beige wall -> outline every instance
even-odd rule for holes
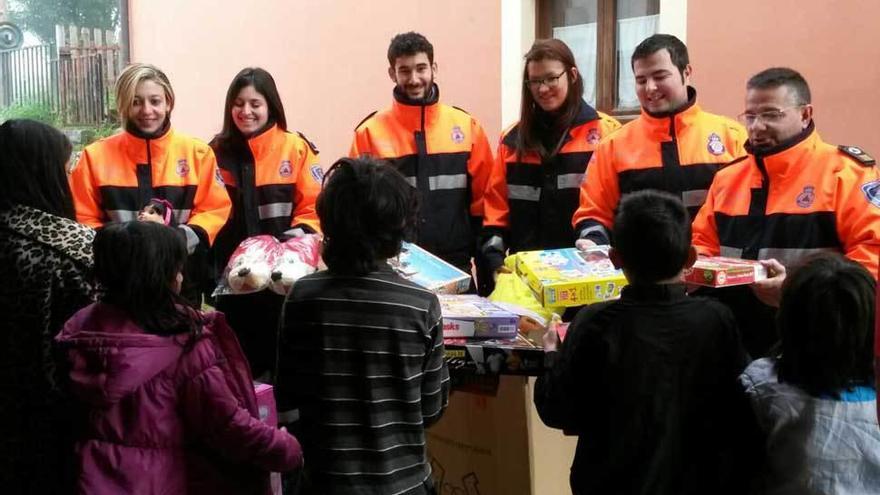
[[[262,0],[250,2],[227,0],[130,0],[131,60],[154,63],[167,72],[178,99],[172,118],[175,128],[207,140],[220,129],[226,88],[233,77],[244,66],[260,66],[272,72],[279,86],[290,128],[303,132],[321,148],[324,167],[349,150],[353,129],[367,114],[390,104],[392,84],[388,77],[386,52],[390,38],[399,32],[414,30],[424,33],[434,45],[442,100],[467,110],[482,123],[494,147],[501,127],[501,85],[501,0],[295,0]]]
[[[773,66],[788,66],[801,72],[811,86],[817,127],[824,139],[830,143],[860,145],[876,156],[880,153],[880,133],[875,122],[880,106],[878,91],[880,84],[880,44],[876,35],[877,21],[880,17],[880,3],[876,0],[851,0],[830,2],[826,0],[741,0],[734,2],[691,0],[688,4],[688,45],[702,105],[708,110],[733,116],[742,111],[746,80],[757,71]]]

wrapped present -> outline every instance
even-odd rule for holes
[[[490,338],[512,338],[516,336],[517,327],[519,316],[496,305],[484,298],[474,295],[439,295],[443,319],[443,337]]]
[[[608,246],[597,246],[584,251],[573,248],[523,252],[517,253],[516,271],[534,292],[537,298],[545,308],[579,306],[619,298],[621,289],[628,284],[622,271],[615,268],[608,256]]]
[[[271,426],[278,426],[277,409],[274,394],[273,386],[265,383],[255,382],[254,386],[259,414],[259,419]]]
[[[768,278],[766,268],[757,261],[723,257],[700,257],[691,268],[684,272],[684,282],[711,287],[719,287],[749,284]]]
[[[404,242],[399,256],[388,260],[389,265],[398,273],[405,278],[427,289],[439,294],[459,294],[467,291],[470,286],[471,280],[470,275],[414,244]]]

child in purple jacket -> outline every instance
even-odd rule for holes
[[[290,471],[302,466],[302,453],[297,439],[259,421],[250,370],[234,336],[220,313],[204,314],[188,308],[179,293],[186,250],[181,238],[170,228],[150,221],[108,225],[97,233],[94,242],[95,276],[101,291],[99,301],[74,314],[56,339],[68,358],[72,391],[78,399],[77,430],[78,492],[93,494],[223,493],[269,494],[268,471]]]

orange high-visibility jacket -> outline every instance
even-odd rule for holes
[[[528,151],[517,157],[517,145],[520,129],[518,122],[505,132],[500,141],[486,202],[497,206],[487,213],[483,227],[495,227],[507,233],[510,252],[571,247],[576,239],[570,220],[578,205],[579,190],[590,158],[600,140],[621,126],[617,120],[594,109],[583,101],[580,108],[557,153],[543,161],[537,152]]]
[[[216,155],[220,172],[233,206],[229,220],[220,232],[214,246],[218,264],[223,267],[231,254],[241,241],[248,237],[262,234],[271,235],[282,240],[294,236],[300,231],[304,233],[320,232],[320,227],[315,208],[315,202],[322,186],[323,170],[318,160],[318,150],[303,134],[286,132],[273,124],[261,133],[246,140],[212,140],[211,146]]]
[[[622,194],[647,189],[655,189],[669,192],[681,198],[693,218],[703,203],[708,189],[717,170],[725,164],[745,154],[743,147],[747,134],[741,125],[730,119],[702,111],[696,103],[696,92],[689,87],[689,104],[671,115],[660,117],[650,115],[643,109],[640,116],[600,143],[587,170],[587,174],[580,191],[580,204],[571,221],[579,238],[591,239],[599,244],[608,244],[615,210]]]
[[[791,266],[810,253],[823,250],[835,250],[864,265],[877,278],[880,244],[880,173],[870,158],[856,147],[836,147],[823,142],[811,124],[807,130],[791,142],[757,154],[751,150],[747,156],[720,171],[710,189],[706,202],[693,223],[693,243],[700,254],[727,256],[746,259],[776,259],[786,266]]]
[[[364,155],[388,160],[421,192],[420,221],[417,236],[418,244],[452,264],[470,270],[470,259],[475,252],[476,238],[484,216],[490,215],[484,200],[492,165],[492,152],[480,123],[463,110],[439,103],[439,89],[435,84],[432,98],[424,102],[411,102],[395,88],[394,101],[391,108],[369,115],[356,129],[349,156],[356,157]]]
[[[128,221],[136,219],[138,211],[152,198],[162,198],[172,203],[174,220],[186,231],[187,245],[190,252],[199,244],[207,248],[225,223],[230,211],[230,201],[222,182],[213,152],[208,145],[168,128],[166,133],[154,139],[143,139],[125,131],[92,144],[86,147],[70,177],[70,183],[78,222],[97,228],[109,221]]]

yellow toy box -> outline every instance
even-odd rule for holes
[[[538,299],[544,307],[565,307],[585,305],[619,298],[621,289],[628,283],[622,271],[615,268],[609,259],[607,246],[597,246],[584,251],[572,248],[523,252],[517,253],[516,271],[535,293]]]

